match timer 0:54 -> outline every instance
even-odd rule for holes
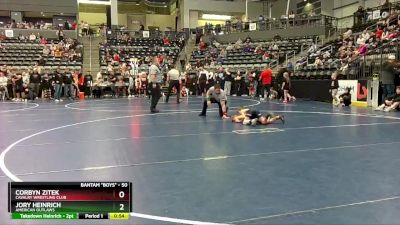
[[[129,213],[120,213],[116,212],[118,213],[109,213],[109,219],[112,220],[125,220],[129,219]]]

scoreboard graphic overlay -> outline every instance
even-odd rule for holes
[[[27,219],[31,220],[48,219],[70,220],[81,219],[110,219],[121,220],[129,218],[129,212],[132,212],[132,182],[9,182],[8,193],[8,209],[12,219]]]

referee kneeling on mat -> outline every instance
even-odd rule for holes
[[[177,67],[173,68],[167,73],[167,77],[168,89],[165,102],[168,103],[171,92],[173,87],[177,88],[176,89],[177,97],[177,101],[178,105],[180,102],[179,97],[180,99],[180,92],[181,78],[179,70],[178,70]]]
[[[206,116],[206,111],[209,106],[213,103],[214,103],[218,104],[220,117],[224,119],[228,119],[229,117],[227,114],[228,107],[227,106],[227,98],[225,93],[221,88],[219,84],[216,84],[208,90],[206,94],[206,98],[203,103],[203,107],[202,112],[199,116]]]

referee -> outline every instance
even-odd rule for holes
[[[156,109],[156,107],[161,96],[161,89],[160,84],[162,80],[162,75],[160,70],[158,66],[160,64],[159,63],[156,57],[155,58],[154,56],[152,65],[149,68],[149,86],[151,94],[151,102],[150,109],[151,113],[157,113],[160,111]]]
[[[168,103],[172,88],[175,87],[177,91],[177,104],[181,103],[180,102],[179,97],[180,99],[180,92],[181,78],[180,73],[177,68],[176,65],[174,69],[173,67],[167,74],[167,83],[169,84],[166,99],[166,103]]]

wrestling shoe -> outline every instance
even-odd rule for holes
[[[229,119],[230,117],[226,115],[224,115],[223,114],[222,119]]]
[[[206,117],[206,114],[200,113],[199,116],[204,117]]]
[[[252,119],[251,122],[251,126],[256,126],[257,124],[257,119]]]
[[[280,119],[283,125],[284,123],[285,125],[285,120],[284,116],[280,116],[279,120]]]

